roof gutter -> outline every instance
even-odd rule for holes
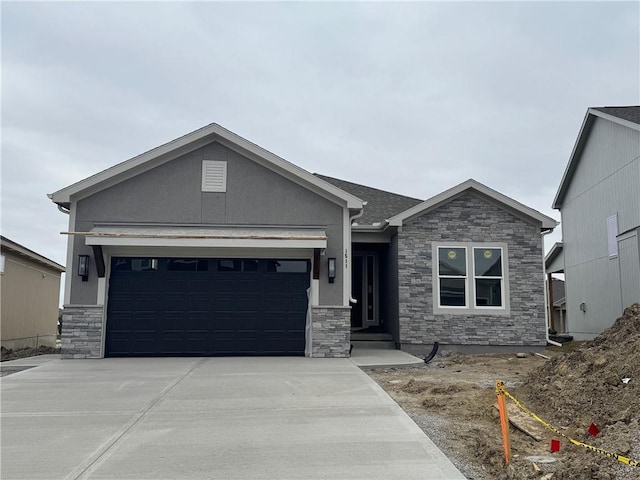
[[[367,201],[363,201],[362,203],[362,207],[359,212],[349,217],[349,225],[352,230],[353,228],[353,221],[363,216],[364,212],[364,208],[365,208],[368,202]],[[351,293],[349,298],[349,302],[352,304],[358,304],[357,299],[353,298],[353,293]]]

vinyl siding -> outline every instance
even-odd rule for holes
[[[6,255],[5,272],[0,276],[1,308],[0,336],[2,345],[8,348],[20,348],[29,346],[44,345],[54,346],[57,332],[58,306],[60,291],[60,273],[48,268],[25,257],[3,250],[2,254]]]
[[[609,259],[607,237],[607,217],[618,214],[618,234],[637,228],[640,224],[640,132],[597,117],[591,131],[570,184],[561,210],[567,291],[567,328],[578,340],[591,338],[610,326],[621,313],[624,307],[621,290],[625,288],[620,269],[620,256]],[[625,278],[640,277],[640,266],[636,264],[631,271],[625,272]],[[587,311],[580,311],[580,305],[584,301]]]

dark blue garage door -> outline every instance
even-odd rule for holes
[[[109,285],[106,342],[106,356],[206,356],[229,355],[303,355],[305,344],[305,325],[309,279],[309,260],[153,258],[113,258]]]

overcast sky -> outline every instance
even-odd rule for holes
[[[65,260],[67,218],[45,195],[214,121],[306,170],[424,199],[471,178],[559,220],[561,215],[550,207],[588,106],[640,105],[640,2],[560,2],[278,3],[151,2],[139,3],[35,3],[2,1],[2,12],[2,234],[62,264]]]

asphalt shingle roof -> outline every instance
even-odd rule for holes
[[[593,109],[637,124],[640,124],[640,106],[623,106],[619,107],[594,107]]]
[[[357,219],[356,222],[361,225],[371,225],[378,222],[381,222],[422,202],[422,200],[393,193],[362,185],[318,174],[314,175],[351,194],[367,202],[365,207],[363,216]]]

